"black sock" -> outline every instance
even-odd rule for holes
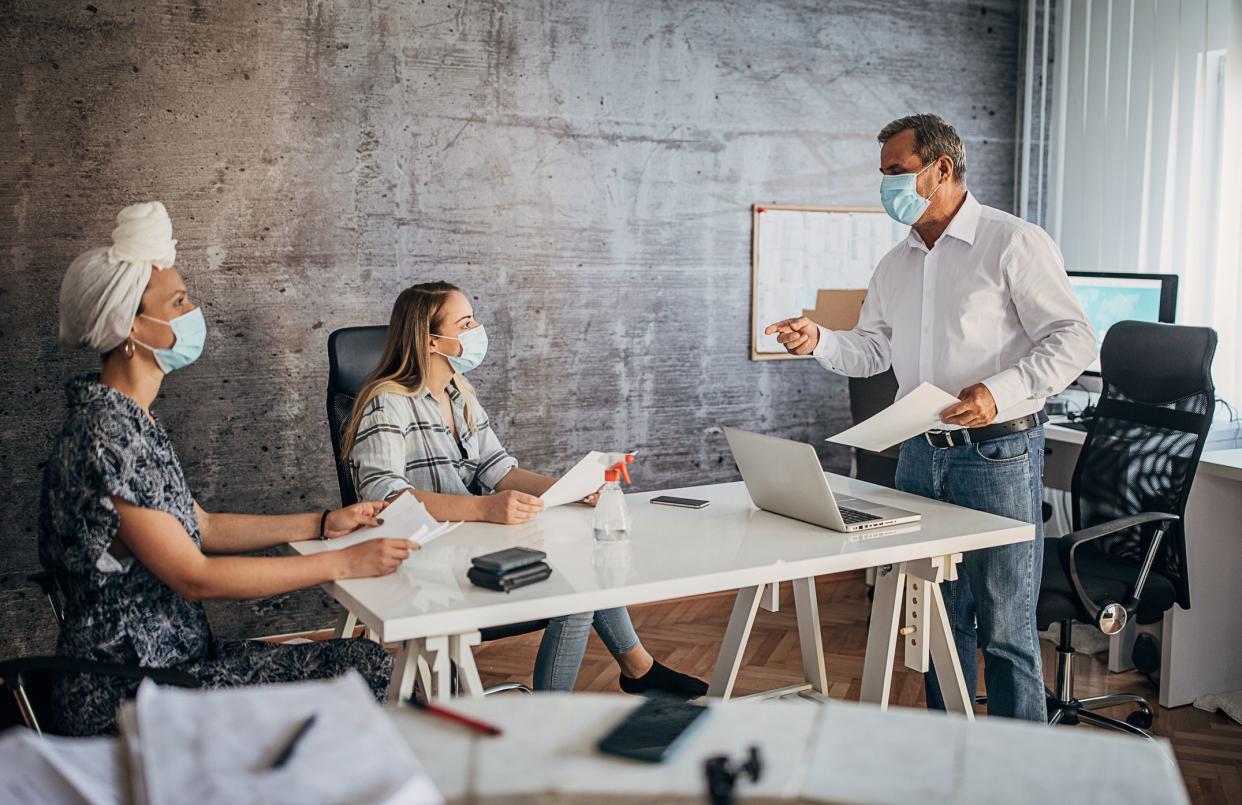
[[[624,692],[632,694],[642,694],[654,692],[685,699],[699,698],[707,693],[708,685],[701,680],[666,667],[657,661],[653,661],[653,665],[643,677],[631,678],[621,673],[620,686]]]

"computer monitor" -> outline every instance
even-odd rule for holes
[[[1172,323],[1175,319],[1178,276],[1171,274],[1131,274],[1107,272],[1083,272],[1069,271],[1068,277],[1097,336],[1097,346],[1101,345],[1109,327],[1120,321],[1131,320]],[[1084,373],[1099,376],[1100,366],[1098,359]]]

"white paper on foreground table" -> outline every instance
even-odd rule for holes
[[[109,737],[71,738],[49,735],[38,735],[32,730],[15,725],[0,736],[0,803],[44,803],[60,805],[111,805],[123,802],[128,788],[125,782],[125,764],[115,740]]]
[[[958,402],[958,398],[929,383],[923,383],[910,393],[887,408],[866,420],[834,436],[828,437],[827,441],[875,452],[880,452],[928,430],[947,427],[940,421],[940,413],[946,408]]]
[[[597,492],[604,483],[604,472],[611,465],[607,454],[592,450],[541,496],[545,506],[549,508],[580,501]]]
[[[379,515],[384,525],[364,528],[343,537],[308,544],[317,545],[320,551],[344,549],[369,540],[387,538],[412,540],[423,546],[457,528],[461,523],[439,523],[427,512],[425,506],[411,494],[402,493]]]
[[[124,749],[129,758],[135,804],[195,803],[346,802],[429,804],[444,800],[363,680],[355,671],[334,680],[209,690],[178,689],[143,682],[134,700],[122,706],[118,720]],[[287,764],[277,770],[269,767],[303,722],[313,714],[316,719],[295,747]]]

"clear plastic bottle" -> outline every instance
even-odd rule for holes
[[[595,540],[601,542],[616,542],[627,538],[631,522],[626,500],[620,485],[620,470],[608,468],[605,472],[605,483],[600,493],[594,514],[593,529]]]

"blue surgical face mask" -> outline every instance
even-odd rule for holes
[[[432,334],[434,337],[460,341],[462,349],[461,355],[455,356],[437,352],[447,358],[454,371],[464,374],[472,370],[481,364],[486,354],[488,345],[488,339],[484,325],[479,326],[462,332],[459,337],[454,337]]]
[[[167,348],[157,348],[146,344],[135,338],[134,342],[146,348],[152,352],[157,364],[165,374],[190,365],[202,354],[207,329],[201,306],[170,321],[161,320],[145,314],[139,314],[144,318],[169,326],[172,330],[175,337],[174,346]]]
[[[900,223],[911,226],[919,220],[929,205],[931,196],[924,198],[917,191],[917,177],[936,163],[934,161],[918,172],[883,176],[881,181],[880,194],[883,207],[892,218]],[[940,185],[931,193],[933,197]]]

